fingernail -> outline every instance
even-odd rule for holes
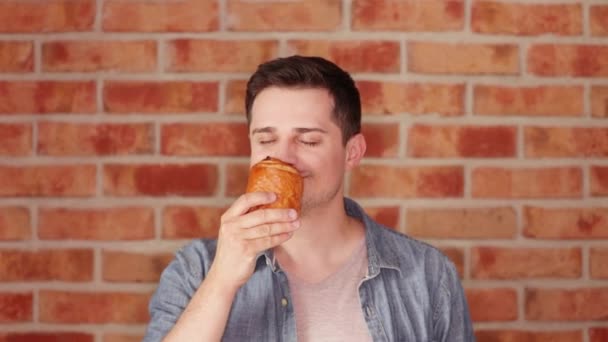
[[[290,218],[294,219],[295,218],[297,217],[297,213],[294,209],[290,209],[288,214]]]
[[[296,221],[294,221],[291,223],[293,227],[298,228],[300,225],[300,221],[298,220]]]
[[[270,199],[268,200],[274,201],[276,198],[276,194],[274,192],[270,192],[268,198]]]

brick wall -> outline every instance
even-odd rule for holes
[[[608,4],[602,0],[485,1],[469,0],[311,0],[305,1],[220,0],[0,0],[0,341],[138,341],[146,326],[148,299],[173,252],[191,238],[215,236],[220,214],[244,188],[248,149],[243,113],[243,83],[261,61],[295,53],[325,55],[352,72],[359,83],[364,105],[364,128],[369,144],[368,158],[348,179],[347,190],[381,222],[438,246],[453,259],[463,279],[480,341],[608,341]]]

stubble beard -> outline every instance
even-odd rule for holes
[[[304,189],[304,195],[302,199],[301,212],[302,216],[307,214],[314,209],[322,207],[326,205],[336,198],[341,188],[341,182],[330,188],[324,188],[321,192],[314,194],[306,194],[306,189]]]

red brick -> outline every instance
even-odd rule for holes
[[[0,207],[0,241],[5,240],[23,240],[31,238],[32,232],[29,210],[24,207]]]
[[[558,127],[527,127],[525,130],[525,149],[527,157],[541,158],[546,157],[604,157],[608,156],[608,128]]]
[[[569,330],[565,331],[561,330],[551,331],[511,330],[476,330],[475,334],[478,342],[542,342],[546,341],[557,342],[583,342],[583,335],[581,330]]]
[[[105,334],[104,337],[103,342],[139,342],[143,341],[144,336],[142,335],[137,335],[117,334]]]
[[[592,278],[608,279],[608,248],[601,248],[591,248],[590,253],[590,273]]]
[[[35,165],[33,166],[0,166],[0,196],[75,196],[79,197],[86,196],[91,196],[95,194],[96,173],[96,169],[94,165],[71,165],[49,166]]]
[[[531,35],[554,34],[559,35],[582,35],[582,4],[538,4],[510,3],[503,1],[474,1],[472,9],[471,25],[474,32],[496,34]]]
[[[149,239],[154,237],[154,214],[152,209],[140,207],[125,207],[123,208],[89,208],[85,209],[65,208],[41,208],[39,214],[39,224],[38,231],[40,239],[67,239],[90,240],[134,240]]]
[[[580,278],[582,266],[582,254],[580,248],[511,248],[489,247],[474,247],[471,252],[472,257],[471,266],[472,277],[478,279],[517,279],[540,278]]]
[[[73,71],[78,72],[101,71],[109,70],[126,72],[147,71],[155,71],[156,63],[156,42],[152,41],[98,41],[89,40],[85,41],[58,41],[46,43],[42,46],[42,70],[47,71],[58,72]]]
[[[509,87],[489,85],[478,85],[474,87],[474,110],[475,114],[486,115],[506,115],[529,116],[579,116],[583,115],[583,87],[579,86],[546,86],[524,87]]]
[[[228,114],[239,114],[245,116],[245,97],[247,80],[231,80],[227,82],[226,89],[226,96],[224,106],[224,112]]]
[[[92,113],[96,111],[96,89],[95,82],[91,81],[0,81],[0,98],[4,99],[0,103],[0,114],[26,114],[30,113],[35,114],[60,113]]]
[[[149,153],[153,150],[151,138],[153,131],[153,126],[149,124],[87,124],[52,122],[40,122],[38,128],[38,153],[42,155],[63,156],[84,156],[138,154]]]
[[[568,76],[591,77],[604,77],[608,76],[608,46],[604,45],[567,45],[545,44],[537,44],[529,48],[527,59],[528,71],[534,74],[542,76]]]
[[[461,280],[464,276],[464,253],[463,249],[459,248],[451,247],[440,247],[441,252],[449,258],[456,268],[458,274]]]
[[[103,280],[113,282],[158,282],[162,272],[173,258],[173,253],[138,253],[115,251],[111,251],[103,250]]]
[[[608,288],[601,288],[584,288],[570,289],[548,288],[543,289],[539,288],[534,288],[526,289],[525,298],[525,305],[526,319],[530,321],[580,321],[605,320],[608,315]]]
[[[353,197],[378,197],[401,198],[426,197],[430,198],[457,197],[463,196],[464,176],[462,167],[451,166],[439,167],[399,167],[372,165],[363,165],[352,172],[350,192]]]
[[[0,32],[16,33],[21,32],[25,33],[48,32],[89,31],[93,29],[96,5],[94,0],[48,0],[44,1],[8,1],[0,2]]]
[[[33,59],[34,51],[32,42],[22,41],[0,41],[0,72],[29,72],[33,71]]]
[[[414,1],[379,0],[354,0],[352,6],[352,27],[356,30],[380,30],[403,31],[452,31],[464,29],[464,2],[461,0],[436,0]]]
[[[162,126],[161,137],[162,135],[161,145],[162,153],[168,155],[195,156],[248,156],[250,151],[248,133],[248,126],[244,123],[175,123]]]
[[[84,249],[47,249],[38,251],[18,250],[0,250],[0,281],[6,282],[17,281],[47,281],[56,280],[60,281],[81,282],[91,281],[93,278],[93,251]]]
[[[408,155],[415,157],[486,157],[490,158],[503,157],[516,157],[516,138],[517,128],[508,126],[437,126],[423,125],[419,124],[412,127],[409,132],[408,137]]]
[[[215,207],[182,207],[172,206],[165,209],[163,213],[163,227],[162,234],[163,238],[168,239],[201,238],[217,238],[218,232],[220,225],[220,218],[227,208]]]
[[[32,155],[32,128],[31,124],[14,123],[14,124],[6,123],[8,124],[0,124],[0,156],[14,156],[12,157]]]
[[[477,239],[490,238],[503,239],[514,238],[517,232],[516,214],[513,208],[505,207],[498,208],[428,209],[408,209],[406,216],[406,232],[415,237],[437,239],[452,239],[456,238],[471,239]]]
[[[39,299],[40,321],[46,323],[93,323],[106,323],[139,324],[147,323],[149,319],[147,307],[150,295],[146,293],[110,292],[74,292],[47,290],[41,290]]]
[[[525,224],[523,233],[525,237],[552,239],[559,239],[608,238],[608,208],[546,208],[526,206],[524,209]]]
[[[608,195],[608,167],[604,166],[592,166],[590,169],[591,176],[590,174],[591,180],[590,182],[591,186],[591,196],[604,196]]]
[[[364,72],[399,72],[401,55],[400,50],[400,43],[397,41],[386,41],[344,40],[340,41],[320,40],[297,40],[288,42],[288,47],[290,54],[311,55],[323,57],[330,60],[351,73]]]
[[[367,146],[365,155],[369,157],[395,157],[398,155],[400,142],[399,124],[397,123],[384,124],[378,123],[368,123],[363,125],[362,132],[366,138]]]
[[[228,29],[234,31],[328,31],[338,29],[342,20],[342,2],[338,0],[259,1],[239,0],[228,0],[227,6],[228,24]]]
[[[510,288],[496,288],[474,289],[470,288],[465,291],[470,311],[471,318],[475,322],[500,321],[512,321],[516,320],[518,316],[517,309],[517,294],[515,290]]]
[[[408,55],[408,70],[417,73],[442,74],[518,74],[520,71],[519,60],[519,49],[517,45],[509,44],[493,44],[451,43],[423,42],[410,42],[407,47]]]
[[[248,179],[249,171],[249,164],[228,164],[226,168],[226,182],[225,187],[226,195],[233,197],[239,196],[245,193]]]
[[[0,292],[0,323],[23,322],[32,321],[33,317],[33,293]]]
[[[591,113],[593,117],[602,118],[608,118],[608,86],[591,86]]]
[[[400,208],[397,206],[379,206],[369,207],[369,206],[364,208],[368,215],[377,222],[390,228],[397,229],[399,228],[400,216]]]
[[[169,61],[168,68],[170,71],[223,72],[251,72],[255,71],[258,65],[278,56],[278,42],[271,40],[198,40],[179,39],[169,43],[168,51]]]
[[[608,5],[595,5],[590,7],[590,23],[591,31],[592,35],[600,36],[604,36],[608,35]]]
[[[432,84],[361,81],[356,84],[361,94],[362,109],[364,114],[398,114],[402,113],[417,114],[430,114],[437,113],[448,116],[455,116],[464,114],[464,99],[465,89],[463,84]]]
[[[608,328],[596,327],[594,328],[590,328],[589,331],[589,341],[592,342],[604,342],[608,340]]]
[[[105,0],[103,7],[102,24],[104,31],[139,32],[198,32],[217,31],[219,27],[219,9],[217,0],[209,0],[149,1],[139,1]]]
[[[135,196],[139,195],[156,196],[178,195],[185,196],[212,196],[217,192],[218,172],[217,166],[209,164],[166,164],[162,165],[146,164],[129,165],[123,164],[110,164],[104,166],[104,193],[108,195],[121,196]]]
[[[481,167],[473,170],[472,179],[472,191],[473,197],[480,198],[579,198],[582,194],[582,169],[575,167],[533,168],[524,168],[516,169],[489,167]]]
[[[116,113],[165,113],[210,112],[216,112],[218,108],[218,82],[187,82],[183,81],[161,82],[131,81],[111,81],[105,83],[104,92],[104,107],[107,112]]]
[[[10,332],[12,333],[0,334],[0,342],[71,342],[95,342],[95,336],[89,333],[71,332]]]

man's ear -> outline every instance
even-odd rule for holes
[[[366,142],[364,137],[360,132],[350,138],[346,146],[346,169],[350,170],[358,165],[363,157],[366,151]]]

